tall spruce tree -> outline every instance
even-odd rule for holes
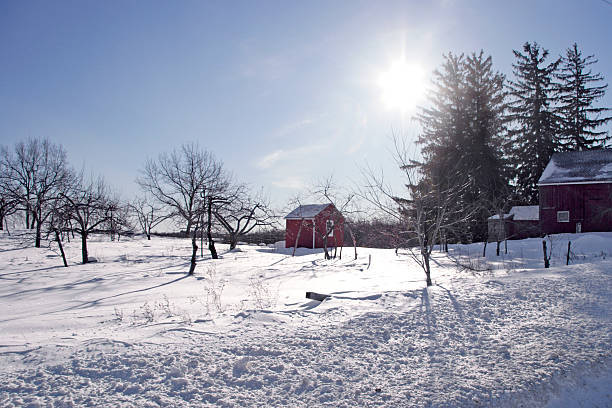
[[[509,132],[511,139],[510,157],[515,169],[514,174],[516,182],[515,198],[523,204],[533,205],[538,203],[538,194],[537,182],[555,149],[554,141],[558,132],[558,120],[554,112],[554,107],[556,86],[554,79],[561,59],[546,64],[549,51],[541,48],[536,42],[532,43],[526,42],[523,46],[523,52],[513,50],[516,60],[513,66],[514,80],[508,82],[508,88],[511,99],[509,106],[509,118],[514,123]]]
[[[474,213],[476,222],[461,222],[458,229],[463,236],[457,237],[463,240],[486,238],[486,219],[494,203],[507,194],[508,174],[504,158],[505,114],[506,105],[503,75],[493,70],[491,56],[485,57],[483,51],[466,56],[446,55],[441,68],[434,72],[434,88],[429,98],[430,107],[421,109],[417,117],[422,126],[422,133],[418,141],[422,146],[424,172],[438,187],[462,189],[455,204],[457,208],[448,214],[460,214],[469,211]]]
[[[602,107],[593,107],[594,102],[604,96],[607,84],[595,86],[590,85],[603,81],[603,76],[598,73],[594,74],[588,67],[599,61],[592,55],[584,57],[575,42],[572,47],[568,48],[564,57],[562,57],[560,71],[558,75],[559,83],[559,105],[557,111],[561,119],[562,128],[559,137],[560,150],[585,150],[605,147],[611,138],[607,131],[597,131],[598,128],[612,119],[612,117],[604,115],[611,109]]]

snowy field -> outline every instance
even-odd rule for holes
[[[200,259],[194,276],[186,276],[190,252],[189,240],[154,238],[150,241],[138,238],[112,242],[105,236],[92,236],[89,253],[99,262],[80,266],[80,242],[66,244],[70,267],[64,268],[53,244],[43,249],[32,248],[27,234],[0,234],[0,407],[122,406],[126,407],[191,406],[467,407],[476,406],[515,407],[612,407],[612,234],[598,233],[554,236],[547,244],[554,249],[551,269],[543,269],[541,240],[508,241],[508,255],[495,256],[495,244],[489,244],[487,258],[482,258],[482,244],[450,247],[450,256],[436,252],[433,273],[434,286],[426,290],[423,271],[403,251],[360,248],[356,262],[351,248],[345,248],[342,259],[324,260],[321,251],[300,250],[294,258],[288,250],[246,245],[230,252],[222,244],[220,260]],[[322,303],[305,299],[306,290],[333,295]],[[572,239],[571,265],[565,267],[567,242]]]

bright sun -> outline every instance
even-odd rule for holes
[[[413,64],[400,60],[392,64],[389,69],[381,74],[379,78],[378,83],[382,91],[382,100],[386,108],[391,109],[396,109],[405,112],[413,110],[424,95],[426,86],[425,73],[423,69],[417,64]]]

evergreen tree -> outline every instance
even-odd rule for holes
[[[461,144],[465,136],[467,116],[465,98],[465,59],[463,55],[457,56],[450,53],[444,56],[445,60],[441,67],[433,73],[435,90],[429,95],[430,107],[422,108],[417,117],[422,126],[422,132],[417,142],[422,145],[423,165],[425,172],[434,184],[446,187],[454,182],[448,175],[454,172],[450,171],[461,159],[462,149]]]
[[[513,65],[514,81],[510,81],[508,87],[511,98],[509,109],[510,113],[509,117],[514,125],[510,131],[512,143],[510,153],[512,163],[515,167],[516,197],[520,203],[533,205],[538,204],[539,196],[537,182],[555,149],[554,143],[558,130],[558,121],[553,111],[556,86],[554,79],[560,59],[545,65],[546,60],[549,54],[548,50],[540,48],[539,44],[526,42],[523,46],[523,53],[513,50],[516,60]]]
[[[603,116],[610,108],[593,107],[594,102],[604,96],[607,84],[596,86],[589,85],[603,81],[603,75],[593,73],[588,67],[598,61],[593,55],[583,57],[575,42],[574,45],[567,50],[566,54],[562,59],[560,71],[558,78],[560,82],[559,91],[559,100],[558,113],[561,119],[562,127],[559,139],[561,150],[584,150],[605,147],[611,138],[606,131],[597,131],[598,128],[612,119],[610,116]]]
[[[461,239],[484,239],[486,235],[486,219],[494,202],[507,193],[508,173],[503,154],[505,130],[505,95],[503,74],[493,71],[491,57],[484,57],[483,51],[467,57],[448,54],[441,68],[434,73],[434,89],[430,97],[431,107],[422,109],[418,117],[424,131],[418,141],[422,145],[423,165],[426,174],[438,188],[462,190],[455,203],[456,211],[449,211],[449,214],[457,214],[459,219],[466,220],[464,213],[474,212],[477,222],[461,222],[458,229],[463,235]]]

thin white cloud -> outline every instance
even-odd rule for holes
[[[315,122],[315,120],[310,118],[305,118],[305,119],[290,123],[284,126],[274,133],[276,137],[283,137],[291,134],[303,127],[307,126]]]
[[[280,149],[280,150],[273,151],[272,153],[266,155],[260,159],[257,163],[257,167],[264,169],[266,169],[272,167],[277,161],[283,157],[284,150]]]
[[[307,145],[298,147],[291,149],[278,149],[262,157],[256,162],[256,166],[261,169],[268,169],[273,167],[277,164],[282,162],[295,161],[305,157],[309,154],[316,151],[327,148],[327,144],[316,144],[314,145]]]

